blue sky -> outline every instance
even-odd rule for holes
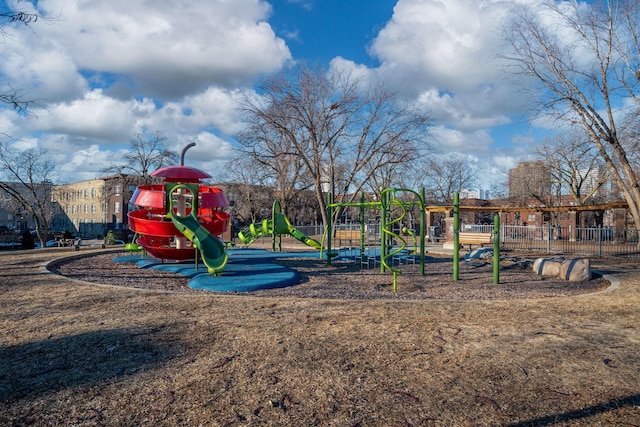
[[[367,48],[374,39],[378,31],[391,19],[396,0],[365,1],[361,0],[347,1],[318,1],[312,2],[279,0],[272,1],[273,15],[269,21],[276,32],[285,38],[294,58],[309,58],[326,63],[338,55],[369,66],[375,66],[380,63],[367,53]]]
[[[509,168],[531,153],[531,145],[542,140],[546,130],[529,126],[521,113],[524,101],[517,94],[517,82],[508,79],[496,56],[504,47],[497,32],[513,4],[535,3],[535,0],[322,0],[176,0],[172,1],[126,0],[93,1],[72,0],[8,1],[0,3],[1,7],[37,12],[50,19],[40,20],[29,28],[5,23],[0,48],[0,83],[8,83],[40,101],[29,115],[19,114],[5,106],[0,106],[0,134],[11,135],[14,148],[45,147],[58,167],[55,181],[61,183],[94,178],[122,152],[131,136],[141,132],[160,132],[167,135],[170,147],[179,152],[189,141],[198,143],[186,156],[190,165],[210,172],[217,179],[224,180],[227,172],[221,167],[234,152],[233,135],[243,128],[236,111],[239,98],[254,93],[253,84],[265,75],[279,71],[293,61],[304,60],[353,69],[365,78],[380,79],[399,95],[413,101],[434,119],[432,156],[462,158],[479,176],[478,187],[487,188],[504,181]]]

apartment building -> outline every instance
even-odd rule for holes
[[[0,229],[5,230],[10,230],[16,232],[21,232],[35,229],[35,221],[30,210],[4,190],[0,189]],[[24,203],[33,204],[33,198],[37,197],[45,200],[49,199],[53,184],[47,181],[36,185],[31,192],[22,182],[5,183],[24,197]]]
[[[516,168],[509,170],[509,178],[508,185],[509,197],[512,201],[523,203],[534,196],[537,200],[547,199],[551,196],[552,188],[552,181],[550,167],[539,161],[534,162],[519,162]]]
[[[84,239],[97,238],[103,238],[109,230],[122,234],[128,231],[127,215],[128,211],[128,202],[136,185],[128,185],[126,176],[114,175],[106,177],[54,186],[51,196],[53,201],[57,206],[57,211],[51,222],[51,230],[60,232],[69,231],[73,234]]]

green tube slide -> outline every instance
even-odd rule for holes
[[[190,240],[199,251],[202,259],[207,268],[209,273],[214,275],[222,272],[228,260],[228,254],[225,246],[223,242],[213,235],[203,226],[199,222],[197,218],[193,213],[186,216],[180,216],[172,214],[167,215],[171,218],[174,225],[186,238]],[[170,212],[173,212],[173,204],[171,201],[171,208]]]
[[[273,207],[272,220],[265,219],[259,224],[251,224],[246,228],[238,233],[239,239],[245,244],[249,244],[259,237],[264,235],[279,234],[289,234],[306,245],[319,250],[322,249],[322,244],[316,240],[306,235],[295,228],[281,211],[280,203],[276,200]]]
[[[252,243],[255,239],[265,235],[271,235],[273,231],[272,222],[271,220],[266,219],[259,223],[253,223],[238,233],[238,237],[244,244],[248,244]]]

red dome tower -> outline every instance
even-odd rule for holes
[[[164,179],[162,184],[141,185],[137,187],[130,201],[136,208],[128,214],[129,227],[139,235],[135,243],[143,247],[149,255],[162,259],[182,260],[195,259],[199,254],[211,274],[217,274],[223,270],[228,258],[226,248],[220,237],[228,228],[230,216],[221,209],[228,206],[228,200],[220,188],[204,185],[200,180],[212,177],[203,171],[183,165],[184,154],[186,150],[196,144],[190,144],[183,150],[180,166],[172,166],[159,169],[150,175]]]

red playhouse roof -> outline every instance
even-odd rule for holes
[[[157,170],[150,174],[151,176],[164,177],[166,181],[177,182],[198,182],[202,179],[207,178],[211,178],[211,175],[201,170],[185,166],[169,166]]]

